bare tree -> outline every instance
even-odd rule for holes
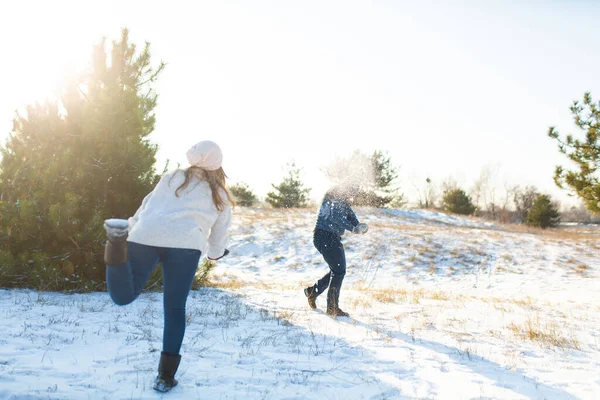
[[[442,195],[444,195],[449,192],[459,188],[456,179],[451,176],[448,177],[442,181],[441,185]]]
[[[425,185],[423,188],[419,188],[419,186],[413,183],[413,185],[417,192],[418,200],[418,207],[426,209],[434,208],[436,199],[437,193],[436,189],[430,178],[425,178]]]
[[[562,211],[561,212],[561,220],[565,222],[571,222],[582,223],[586,224],[591,223],[596,219],[592,214],[586,207],[585,203],[581,202],[577,205],[574,205]]]
[[[539,191],[533,186],[529,185],[522,189],[517,186],[514,190],[514,197],[513,199],[516,211],[517,217],[517,222],[521,223],[524,222],[529,212],[533,206],[536,200],[540,195]]]
[[[501,210],[511,210],[514,203],[514,195],[518,189],[518,185],[512,185],[506,182],[505,182],[503,186],[503,192],[501,197],[499,203]]]
[[[483,195],[483,182],[481,178],[480,176],[480,178],[476,180],[472,187],[470,191],[472,197],[472,201],[475,206],[476,206],[477,210],[482,210],[481,203]]]
[[[500,222],[505,223],[514,222],[515,212],[513,208],[515,195],[518,189],[518,185],[512,185],[505,182],[504,185],[504,190],[501,198],[499,203],[498,218]]]
[[[489,213],[491,218],[495,220],[497,217],[499,206],[497,202],[497,191],[499,170],[499,166],[495,166],[493,167],[488,165],[482,168],[480,176],[474,184],[471,193],[474,205],[480,209],[484,209]]]

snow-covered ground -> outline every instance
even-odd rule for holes
[[[359,219],[370,224],[370,231],[364,236],[348,234],[344,240],[347,251],[348,269],[341,297],[341,306],[353,316],[334,320],[323,313],[325,297],[317,299],[321,310],[310,311],[301,289],[326,273],[327,267],[311,243],[316,210],[268,210],[236,208],[230,243],[231,254],[220,262],[213,275],[214,287],[193,291],[188,301],[188,324],[178,376],[180,385],[164,396],[151,390],[161,346],[162,328],[161,293],[145,293],[132,306],[114,306],[106,293],[76,295],[0,290],[0,399],[359,399],[600,399],[600,292],[598,288],[600,231],[572,228],[545,233],[420,210],[379,211],[368,209],[356,209]]]

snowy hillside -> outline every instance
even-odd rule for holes
[[[163,397],[152,390],[162,339],[162,302],[160,293],[145,293],[131,306],[115,307],[106,293],[75,295],[0,290],[0,399],[481,399],[600,399],[600,350],[599,231],[575,228],[544,232],[420,210],[379,211],[357,208],[357,217],[371,226],[366,236],[347,234],[344,240],[349,265],[339,305],[353,317],[333,319],[324,314],[325,296],[318,299],[320,310],[310,311],[301,289],[327,273],[327,267],[311,242],[316,210],[269,210],[236,208],[229,247],[232,252],[215,268],[212,287],[192,292],[188,301],[188,326],[183,345],[178,387]]]

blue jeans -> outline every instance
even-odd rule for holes
[[[164,326],[163,337],[163,351],[172,354],[179,354],[185,331],[186,323],[185,309],[187,297],[191,288],[202,251],[192,249],[164,248],[148,246],[132,242],[128,242],[129,259],[127,263],[119,266],[106,266],[106,275],[108,291],[113,302],[119,305],[125,305],[134,301],[141,293],[151,273],[156,266],[160,262],[162,266],[163,284]]]

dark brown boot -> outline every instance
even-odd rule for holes
[[[309,305],[311,309],[317,309],[316,300],[317,297],[315,293],[314,286],[312,286],[304,289],[304,293],[307,298],[308,302]]]
[[[349,314],[338,307],[336,308],[328,308],[326,313],[331,316],[336,317],[347,317],[351,316]]]
[[[167,392],[177,385],[178,381],[174,377],[180,363],[181,357],[179,354],[174,354],[163,352],[161,354],[158,370],[158,374],[154,384],[153,389],[160,392]]]
[[[107,233],[107,237],[108,239],[105,245],[104,260],[107,265],[112,266],[117,266],[125,264],[128,259],[128,246],[127,242],[128,232],[128,225],[127,220],[119,219],[109,219],[105,221],[104,227]]]
[[[349,317],[348,313],[339,308],[339,291],[335,288],[330,287],[327,294],[327,309],[326,313],[331,316],[336,317],[340,316],[343,317]]]
[[[112,241],[108,240],[105,245],[104,260],[107,265],[112,266],[118,266],[122,265],[126,263],[128,259],[128,244],[126,240],[118,241]]]

